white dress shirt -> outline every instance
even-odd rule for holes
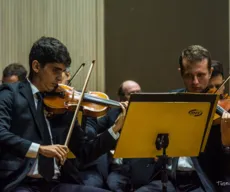
[[[178,163],[177,170],[184,171],[190,171],[194,170],[194,166],[192,161],[190,157],[179,157]]]
[[[191,171],[195,170],[194,167],[193,163],[190,157],[179,157],[178,161],[177,170],[182,171]],[[172,165],[168,165],[167,168],[167,169],[171,170],[172,169]]]
[[[36,158],[36,160],[30,171],[27,175],[31,177],[38,178],[42,178],[38,171],[38,161],[37,157],[40,144],[34,143],[32,143],[26,155],[27,157]],[[37,108],[38,100],[36,94],[37,93],[40,91],[29,81],[32,91],[32,93],[34,96],[35,107]],[[57,165],[55,158],[54,159],[54,171],[55,171],[53,179],[57,179],[60,174],[60,171]],[[53,144],[51,131],[50,124],[46,117],[45,118],[46,122],[48,127],[51,140],[52,145]]]

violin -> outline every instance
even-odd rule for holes
[[[93,117],[96,117],[104,115],[109,107],[119,107],[122,111],[122,116],[125,117],[125,107],[121,106],[119,102],[108,99],[108,96],[105,94],[100,94],[100,98],[98,95],[98,92],[92,92],[86,93],[86,88],[93,68],[95,64],[95,59],[91,63],[84,85],[81,92],[74,90],[74,88],[67,85],[62,84],[58,84],[54,92],[49,93],[45,94],[45,98],[43,99],[47,112],[52,111],[52,113],[63,113],[70,110],[74,112],[70,127],[64,145],[68,146],[76,121],[79,110],[83,111],[83,115],[89,115]]]
[[[227,95],[226,95],[222,98],[224,99],[219,100],[218,104],[222,107],[227,111],[229,112],[230,110],[230,97]]]
[[[224,94],[226,95],[220,95],[220,99],[221,98],[218,102],[216,110],[216,114],[214,115],[213,122],[214,125],[219,124],[220,124],[221,117],[224,112],[229,112],[230,110],[230,96],[229,98],[228,94]],[[218,94],[217,89],[215,88],[211,88],[207,90],[206,89],[206,93]]]
[[[46,93],[45,92],[43,101],[45,105],[47,111],[50,115],[61,114],[65,113],[67,111],[74,111],[78,105],[80,96],[83,93],[78,91],[74,90],[74,88],[64,84],[59,84],[55,91],[50,93]],[[115,107],[119,108],[121,107],[119,102],[112,100],[110,100],[108,96],[104,93],[100,92],[87,92],[89,93],[84,93],[83,100],[81,103],[80,111],[81,110],[85,116],[97,117],[102,116],[106,114],[109,107]]]
[[[220,100],[218,101],[218,105],[220,106],[227,111],[230,111],[230,96],[227,95],[229,94],[223,94],[225,95],[220,95]],[[216,88],[213,88],[209,89],[207,93],[215,93],[213,94],[218,93]]]

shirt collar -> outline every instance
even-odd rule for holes
[[[27,79],[30,84],[32,91],[33,96],[34,95],[39,92],[39,91],[35,85],[33,85],[29,79]]]

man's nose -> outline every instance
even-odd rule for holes
[[[199,81],[197,77],[198,76],[194,76],[193,80],[193,84],[198,84],[199,82]]]
[[[62,80],[62,75],[58,75],[56,79],[57,79],[58,82],[61,82]]]

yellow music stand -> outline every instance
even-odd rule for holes
[[[137,93],[131,95],[126,117],[117,145],[115,149],[114,158],[141,158],[168,157],[191,156],[197,156],[204,150],[210,130],[215,112],[219,96],[215,94],[173,93]],[[162,181],[164,187],[165,182]],[[164,167],[166,170],[166,165]]]

